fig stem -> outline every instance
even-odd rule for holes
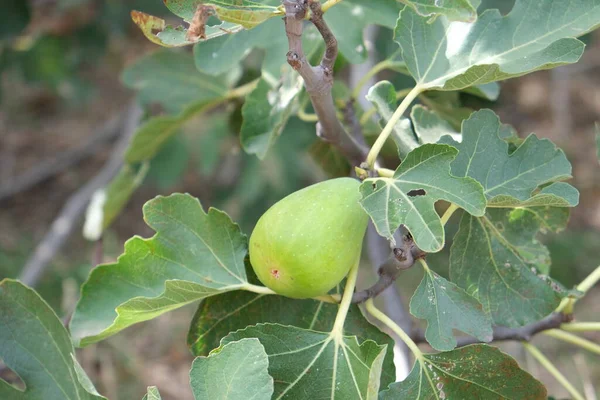
[[[413,102],[424,89],[417,85],[412,89],[402,101],[379,135],[375,142],[368,153],[366,162],[371,170],[373,169],[377,158],[386,141],[390,136],[396,124]]]
[[[244,290],[259,294],[268,295],[279,295],[276,292],[266,287],[252,284],[248,283],[239,289]],[[335,304],[339,304],[341,297],[338,295],[323,295],[321,296],[317,296],[312,298],[312,299],[323,302]]]
[[[375,306],[372,298],[369,298],[365,304],[366,309],[374,318],[378,320],[382,323],[398,336],[406,345],[412,352],[417,360],[422,364],[424,360],[423,354],[416,344],[405,331],[392,320],[388,316],[378,309]]]
[[[358,260],[348,273],[347,279],[342,298],[331,333],[332,337],[342,338],[343,334],[343,328],[352,300],[357,279],[358,273],[359,263]]]
[[[260,294],[269,295],[275,294],[277,293],[268,288],[263,286],[255,285],[248,283],[240,288],[240,289]]]

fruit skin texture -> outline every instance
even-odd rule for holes
[[[360,205],[359,181],[349,178],[339,178],[318,183],[291,194],[273,205],[259,220],[251,236],[249,245],[250,261],[260,281],[278,294],[294,298],[306,298],[324,295],[336,286],[359,261],[362,248],[362,242],[369,218]]]

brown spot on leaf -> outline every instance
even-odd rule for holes
[[[191,23],[188,29],[187,36],[187,41],[195,41],[199,39],[205,39],[206,37],[205,29],[207,20],[216,13],[214,6],[199,4],[196,10]]]

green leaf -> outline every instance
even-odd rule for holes
[[[500,86],[496,81],[484,84],[465,88],[462,91],[489,101],[495,101],[498,99],[500,92]],[[401,58],[398,53],[394,53],[388,61],[391,63],[389,69],[408,76],[412,76],[405,63]],[[443,91],[438,93],[444,93]],[[460,93],[454,93],[457,95]]]
[[[432,23],[425,17],[420,16],[408,6],[403,10],[396,26],[395,37],[402,51],[403,58],[410,72],[422,89],[458,90],[471,86],[520,76],[531,72],[576,62],[583,52],[584,43],[574,38],[592,30],[600,24],[600,4],[595,0],[517,0],[511,12],[505,18],[496,10],[485,11],[474,23],[451,22],[445,17],[439,17]]]
[[[301,82],[289,66],[283,74],[283,82],[273,89],[266,80],[261,79],[255,89],[247,97],[242,109],[243,122],[241,128],[240,137],[242,145],[246,152],[250,154],[256,154],[261,160],[265,157],[268,150],[283,130],[298,103],[297,99],[301,89]]]
[[[450,144],[460,150],[458,155],[451,165],[453,174],[462,177],[470,177],[481,183],[488,200],[488,207],[543,206],[547,205],[572,207],[578,203],[578,191],[566,183],[552,183],[571,177],[571,166],[564,153],[548,140],[538,138],[532,134],[514,151],[509,154],[509,145],[501,138],[511,136],[510,128],[501,125],[498,117],[490,110],[484,110],[474,113],[463,125],[463,138],[460,144],[449,138],[443,138],[440,142]],[[552,184],[538,190],[541,186]]]
[[[268,374],[269,361],[264,348],[257,339],[249,338],[234,342],[230,342],[215,350],[207,357],[199,357],[194,360],[190,374],[190,381],[195,400],[211,400],[215,399],[232,400],[245,400],[249,399],[264,400],[270,400],[274,390],[273,378]]]
[[[162,400],[162,398],[156,386],[151,386],[147,388],[147,393],[142,400]]]
[[[241,291],[235,291],[205,299],[200,305],[191,324],[188,336],[188,344],[195,355],[207,355],[211,349],[218,347],[221,339],[231,332],[260,323],[277,323],[305,329],[326,332],[332,329],[338,309],[337,305],[320,302],[311,299],[307,300],[300,300],[292,299],[281,296],[268,296]],[[394,341],[366,320],[357,305],[353,305],[349,310],[344,326],[344,335],[357,337],[360,342],[370,339],[388,346],[383,365],[383,371],[381,377],[381,386],[384,387],[395,381],[395,369],[393,361],[393,351]]]
[[[276,0],[263,0],[261,3],[247,0],[203,0],[202,4],[205,8],[213,11],[220,20],[236,24],[248,29],[253,28],[271,18],[283,15],[283,11],[271,5],[279,4]],[[191,23],[198,7],[198,2],[191,0],[164,0],[165,5],[175,14],[183,18],[187,23]]]
[[[81,296],[70,324],[71,332],[76,343],[82,346],[99,341],[133,324],[151,319],[166,312],[209,296],[242,288],[247,284],[244,260],[247,250],[247,239],[225,213],[212,208],[205,214],[198,200],[188,195],[176,194],[167,197],[157,197],[144,205],[144,219],[157,233],[150,239],[135,237],[126,242],[124,254],[120,256],[116,263],[102,265],[95,268],[82,288]]]
[[[463,92],[479,97],[486,100],[492,101],[496,101],[500,94],[500,85],[496,82],[490,82],[484,84],[473,86],[463,89]]]
[[[262,64],[262,74],[273,86],[279,79],[283,65],[287,66],[285,55],[288,51],[288,43],[284,28],[283,22],[278,18],[266,22],[251,30],[243,30],[235,34],[224,36],[208,41],[199,43],[194,46],[194,58],[197,69],[211,75],[218,75],[230,70],[232,66],[240,63],[248,54],[251,50],[256,48],[264,50],[265,54]],[[304,51],[309,59],[323,41],[314,27],[307,27],[303,35],[303,41]]]
[[[529,400],[547,400],[547,392],[545,387],[528,373],[520,368],[516,361],[496,348],[485,345],[470,345],[448,352],[433,354],[425,354],[423,365],[416,363],[408,377],[404,381],[392,384],[389,389],[380,393],[379,400],[416,399],[423,400],[446,399],[492,399]]]
[[[380,81],[369,89],[366,97],[375,107],[378,113],[381,117],[380,123],[383,125],[387,124],[396,110],[397,104],[396,91],[393,85],[387,81]],[[406,118],[401,118],[394,126],[392,138],[397,145],[400,157],[402,159],[413,150],[417,148],[419,144],[410,126],[410,121]]]
[[[478,299],[491,314],[495,324],[512,327],[520,326],[540,320],[554,310],[566,293],[545,276],[538,276],[537,271],[547,274],[550,262],[548,250],[536,240],[535,236],[541,227],[554,230],[560,229],[560,224],[566,223],[569,209],[534,207],[536,208],[504,209],[489,209],[484,217],[477,218],[464,214],[461,220],[459,230],[454,238],[450,253],[450,275],[452,281]]]
[[[0,398],[15,400],[61,400],[106,399],[96,393],[88,378],[73,357],[75,351],[67,331],[60,320],[45,301],[33,290],[16,281],[6,279],[0,282],[0,359],[22,379],[26,386],[25,391],[19,390],[0,378]]]
[[[477,17],[477,6],[472,5],[469,0],[399,0],[412,8],[420,15],[426,17],[433,17],[434,20],[439,15],[445,15],[449,20],[464,21],[474,21]]]
[[[463,107],[460,97],[460,92],[456,91],[451,92],[445,91],[431,91],[423,93],[419,98],[427,108],[436,113],[450,124],[454,130],[459,132],[461,130],[462,122],[470,117],[474,110],[467,107]]]
[[[201,101],[194,103],[187,107],[177,116],[161,116],[152,118],[137,129],[126,152],[125,157],[126,162],[131,164],[150,160],[158,153],[168,140],[174,136],[184,124],[199,114],[205,112],[218,104],[222,101],[220,99],[213,101]]]
[[[212,74],[219,74],[226,71],[243,60],[252,49],[257,48],[266,51],[262,67],[263,77],[274,83],[280,75],[282,66],[286,64],[284,55],[289,51],[288,42],[285,32],[284,25],[280,18],[273,18],[250,30],[244,30],[233,35],[229,35],[196,44],[194,48],[194,53],[197,67],[202,71]],[[372,0],[368,2],[357,0],[345,0],[326,13],[325,18],[332,32],[336,36],[340,53],[351,63],[361,63],[365,61],[367,53],[363,38],[363,32],[367,25],[374,24],[390,28],[394,28],[401,5],[395,0]],[[303,34],[303,42],[304,52],[308,58],[323,44],[322,38],[312,25],[307,25]]]
[[[131,17],[133,21],[141,30],[144,35],[153,43],[166,47],[178,47],[190,45],[203,40],[209,40],[231,33],[237,32],[243,29],[241,25],[225,22],[217,25],[207,26],[205,30],[205,38],[201,39],[200,37],[188,39],[188,29],[181,26],[175,28],[166,24],[166,20],[138,11],[131,11]]]
[[[140,58],[123,71],[122,80],[126,86],[137,91],[138,99],[143,105],[158,103],[169,113],[175,114],[184,111],[191,103],[206,102],[226,97],[229,88],[225,76],[216,77],[200,72],[195,68],[192,54],[169,50],[161,50]]]
[[[454,349],[457,343],[453,333],[453,328],[459,330],[485,342],[491,341],[493,336],[491,317],[478,300],[453,283],[448,281],[434,272],[426,270],[423,278],[412,298],[410,304],[410,313],[418,318],[426,319],[428,324],[425,334],[426,339],[433,348],[440,351],[446,351]]]
[[[31,17],[31,14],[28,2],[20,0],[5,0],[1,6],[2,11],[0,14],[0,40],[5,39],[9,39],[21,33],[28,25]]]
[[[486,204],[481,185],[471,178],[458,178],[450,175],[450,164],[458,152],[455,148],[446,145],[426,144],[410,152],[391,178],[370,178],[364,181],[360,188],[362,196],[361,204],[372,220],[379,234],[394,242],[393,235],[401,224],[405,225],[410,232],[419,248],[426,252],[437,252],[443,248],[445,235],[443,226],[434,206],[435,202],[442,199],[457,205],[473,215],[483,215]]]
[[[380,346],[370,340],[359,345],[356,337],[339,337],[332,333],[320,332],[275,324],[259,324],[230,334],[221,341],[223,345],[246,338],[258,338],[264,347],[269,359],[269,373],[275,381],[274,399],[290,398],[295,400],[334,399],[368,399],[375,398],[378,392],[382,365],[387,346]]]
[[[330,178],[349,176],[351,169],[350,163],[348,161],[338,149],[330,143],[326,142],[323,140],[316,140],[310,148],[309,151],[311,157]]]
[[[150,167],[148,172],[146,181],[155,185],[161,189],[166,189],[173,186],[179,182],[186,171],[189,163],[190,158],[191,146],[187,139],[184,135],[176,135],[168,140],[150,162]]]
[[[451,136],[454,140],[458,141],[462,140],[460,134],[455,131],[449,123],[435,112],[428,109],[420,105],[415,105],[411,111],[411,119],[415,134],[420,144],[431,143],[437,143],[442,137],[447,135]]]
[[[103,207],[103,229],[107,228],[121,212],[129,200],[131,196],[142,183],[148,171],[148,165],[144,164],[136,171],[131,165],[124,165],[116,176],[110,183],[106,189],[106,200]]]
[[[392,29],[394,29],[402,5],[397,0],[371,0],[367,1],[359,0],[344,0],[328,11],[325,15],[325,20],[336,38],[338,42],[339,51],[347,61],[353,64],[359,64],[364,62],[367,57],[367,48],[363,39],[363,34],[366,27],[372,25],[376,25]]]

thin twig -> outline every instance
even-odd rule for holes
[[[368,152],[368,148],[358,142],[346,131],[337,116],[332,94],[333,80],[333,67],[337,54],[337,41],[324,20],[320,2],[316,0],[283,0],[283,4],[286,14],[284,19],[289,48],[287,55],[288,64],[301,75],[315,111],[320,120],[317,126],[317,135],[338,148],[341,152],[353,165],[358,166],[364,161]],[[319,66],[311,66],[305,56],[302,45],[303,22],[310,8],[310,20],[320,33],[326,45],[326,50]]]
[[[124,154],[129,144],[130,139],[139,124],[143,112],[137,105],[133,105],[129,110],[126,118],[121,129],[121,137],[115,145],[113,152],[98,174],[70,197],[46,234],[23,269],[19,278],[25,285],[35,286],[41,277],[52,259],[62,246],[71,233],[76,222],[85,210],[90,199],[94,192],[108,184],[122,166]]]
[[[11,197],[19,193],[27,190],[43,182],[64,171],[98,151],[99,146],[117,137],[120,131],[119,129],[122,123],[122,117],[118,116],[111,119],[88,139],[79,145],[73,148],[41,162],[22,174],[13,178],[6,183],[0,186],[0,201]]]
[[[407,309],[404,305],[400,294],[397,287],[393,285],[389,289],[382,292],[379,296],[383,303],[383,310],[404,332],[411,332],[412,328],[412,319]],[[380,266],[389,258],[388,255],[391,251],[387,240],[378,234],[373,224],[369,223],[367,234],[367,250],[370,261],[376,274]],[[398,337],[394,337],[396,345],[403,355],[404,367],[406,375],[410,369],[410,350],[402,340]],[[396,240],[400,243],[402,234],[398,233]]]
[[[401,271],[405,270],[413,266],[415,261],[425,256],[425,253],[418,248],[410,235],[405,235],[402,239],[401,246],[393,249],[393,257],[385,261],[378,269],[379,280],[371,287],[363,291],[354,294],[353,299],[353,303],[361,303],[370,298],[376,297],[391,285],[396,279]]]
[[[531,340],[533,336],[541,332],[559,328],[564,323],[572,321],[572,315],[560,313],[552,313],[544,319],[522,327],[512,328],[498,326],[493,328],[493,342],[512,340],[527,342]],[[459,347],[482,342],[475,338],[471,337],[457,337],[457,347]],[[416,343],[426,343],[426,339],[422,330],[418,329],[412,332],[411,336]]]

